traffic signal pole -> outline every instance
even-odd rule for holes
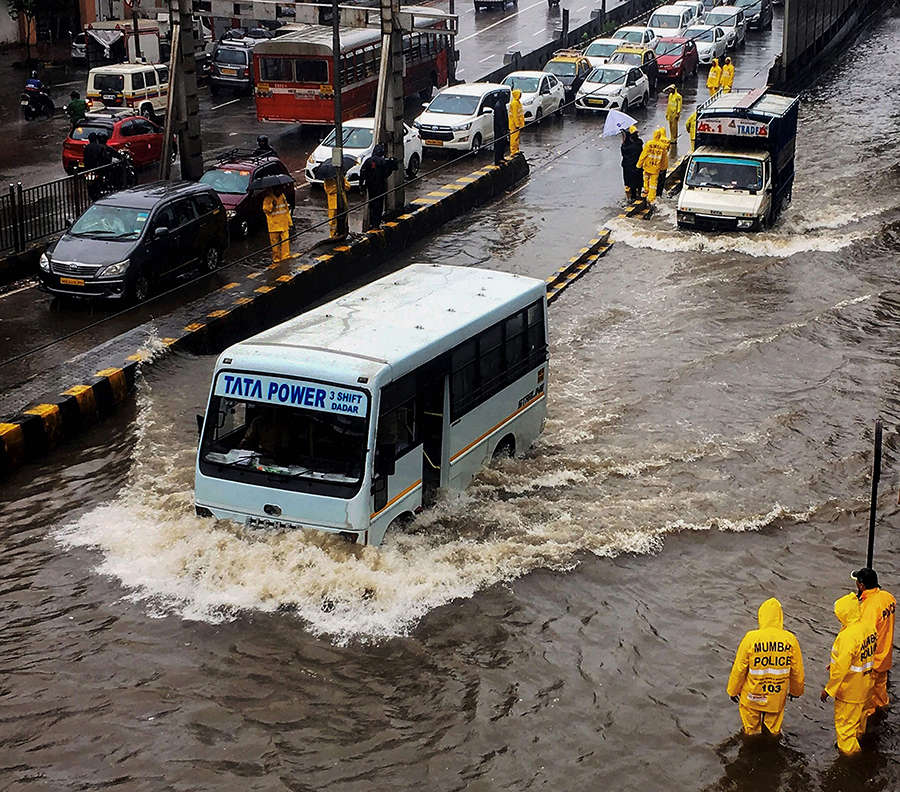
[[[349,232],[349,220],[346,210],[348,205],[344,187],[345,181],[343,163],[342,106],[341,44],[340,39],[340,13],[338,0],[332,0],[332,77],[335,135],[335,144],[332,150],[332,163],[336,171],[336,185],[337,237],[345,237]]]
[[[376,101],[376,141],[384,144],[386,157],[396,159],[399,167],[388,177],[388,193],[386,197],[386,208],[389,213],[401,209],[405,204],[404,176],[403,172],[404,154],[404,128],[403,121],[404,99],[403,76],[402,33],[400,21],[400,0],[381,0],[382,57]]]

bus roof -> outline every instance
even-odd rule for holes
[[[365,376],[371,384],[377,374],[390,366],[391,381],[524,306],[544,297],[546,286],[543,280],[478,268],[443,265],[414,264],[228,348],[219,358],[220,367],[228,357],[230,368],[249,367],[253,369],[352,384]]]

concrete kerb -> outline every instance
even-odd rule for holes
[[[170,350],[182,349],[195,353],[217,352],[235,341],[277,324],[344,282],[365,274],[390,256],[468,210],[487,202],[526,177],[530,169],[521,153],[498,166],[489,165],[413,201],[406,212],[361,237],[317,249],[313,253],[251,273],[190,305],[189,321],[177,312],[153,324],[162,348],[157,352],[134,349],[96,355],[95,374],[61,391],[57,389],[32,402],[13,415],[0,420],[0,474],[6,474],[42,456],[116,410],[133,390],[139,365],[150,363]]]

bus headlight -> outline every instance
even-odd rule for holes
[[[753,227],[754,221],[752,218],[737,218],[737,228],[742,229],[749,229]]]

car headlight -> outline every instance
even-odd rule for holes
[[[109,265],[98,272],[96,277],[115,277],[123,274],[127,269],[131,259],[125,259],[125,260]]]
[[[233,219],[236,215],[237,214],[235,210],[228,209],[230,210],[226,210],[226,216],[228,220]]]
[[[46,253],[42,253],[39,259],[39,266],[42,271],[46,272],[50,272],[51,269],[50,264],[50,260]]]
[[[308,158],[306,163],[308,167],[312,167],[315,166],[316,162],[312,153]]]
[[[421,129],[421,123],[417,120],[413,122],[413,127],[417,129]]]
[[[458,131],[462,131],[470,129],[472,125],[472,121],[467,123],[458,125],[452,127],[453,130]]]

